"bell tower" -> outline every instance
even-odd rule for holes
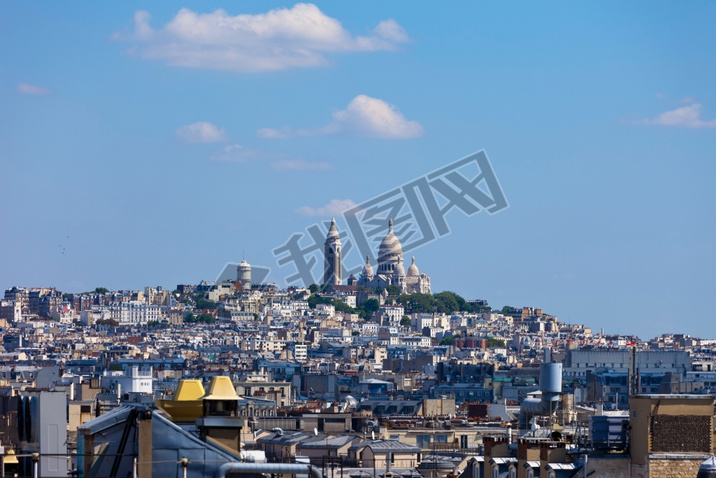
[[[324,246],[324,284],[341,285],[342,281],[342,264],[341,260],[342,250],[342,246],[336,224],[335,220],[333,217]]]

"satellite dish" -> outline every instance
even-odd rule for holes
[[[371,435],[373,442],[375,439],[375,432],[373,431],[371,431]]]
[[[317,428],[314,427],[313,432],[314,432],[314,436],[318,436],[318,433]]]

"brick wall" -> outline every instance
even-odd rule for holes
[[[676,459],[651,459],[648,466],[649,470],[648,478],[693,478],[697,476],[700,465],[705,458],[691,459],[687,459],[680,457]]]
[[[622,458],[611,457],[605,458],[589,457],[587,465],[588,471],[590,478],[598,477],[601,478],[630,478],[630,460],[628,455],[626,455]]]

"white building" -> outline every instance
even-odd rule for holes
[[[136,366],[132,366],[125,371],[109,371],[105,370],[102,377],[102,386],[117,391],[118,394],[123,393],[134,393],[147,394],[151,395],[153,392],[153,379],[152,368],[142,369]]]

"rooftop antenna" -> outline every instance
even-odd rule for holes
[[[371,434],[372,440],[375,441],[375,433],[372,429]]]

